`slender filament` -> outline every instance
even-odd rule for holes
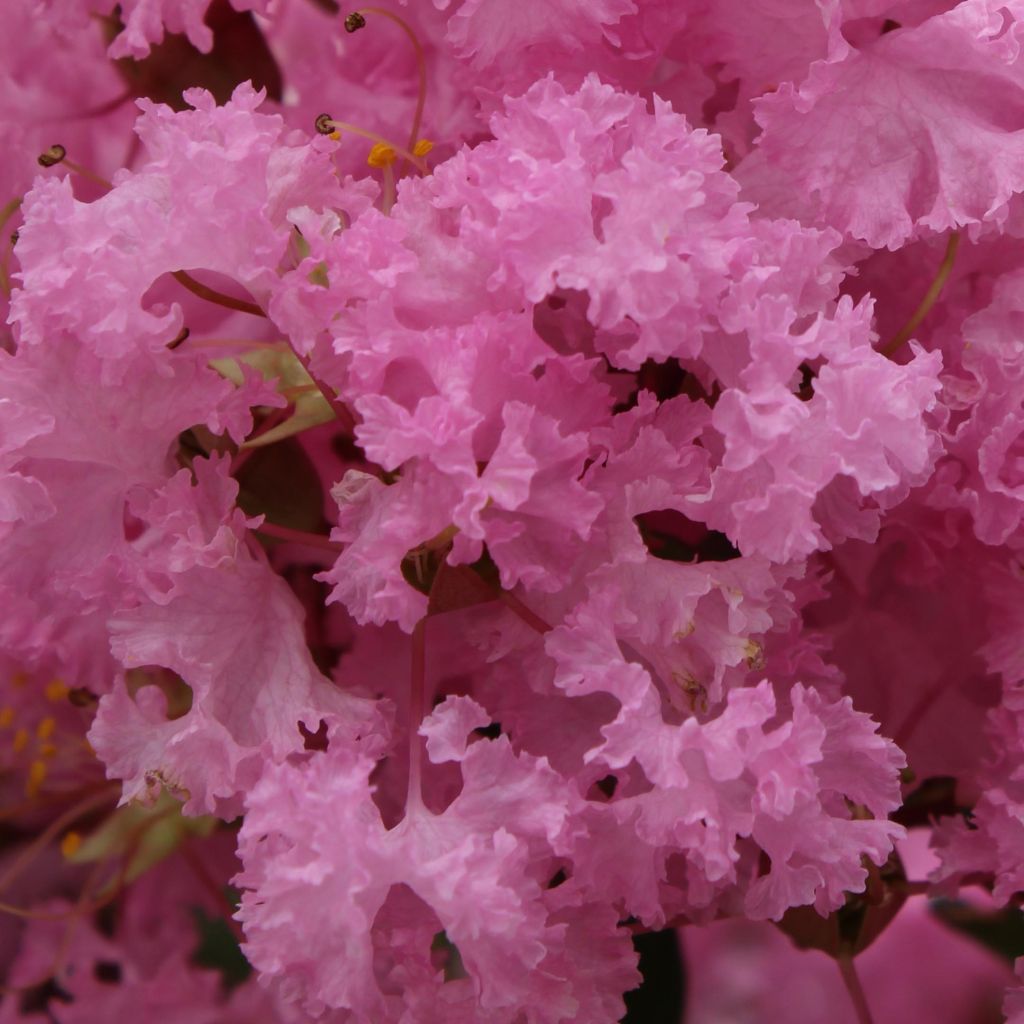
[[[351,123],[337,120],[333,118],[326,122],[335,130],[352,134],[365,138],[379,144],[390,147],[399,155],[413,164],[423,174],[429,173],[429,169],[423,160],[417,157],[408,149],[394,143],[383,136],[369,130],[361,128]]]
[[[227,295],[203,284],[184,271],[180,270],[172,273],[173,277],[188,290],[202,299],[226,308],[265,318],[266,314],[259,305]]]
[[[424,51],[416,34],[408,23],[401,17],[385,9],[372,6],[360,8],[358,14],[374,14],[388,19],[398,26],[408,37],[415,51],[418,77],[418,95],[407,148],[411,151],[419,137],[427,90],[426,64]],[[410,156],[406,159],[414,159]]]
[[[5,891],[49,844],[68,826],[91,811],[107,803],[114,804],[117,795],[114,788],[105,785],[97,792],[92,792],[51,822],[45,830],[28,845],[0,877],[0,892]]]
[[[343,550],[343,545],[333,541],[323,535],[295,529],[264,521],[255,531],[258,534],[284,541],[300,544],[319,549],[328,550],[336,554]]]
[[[879,349],[882,355],[891,358],[906,341],[910,339],[917,328],[935,304],[952,270],[960,238],[959,233],[954,232],[950,235],[942,262],[929,288],[921,302],[908,321],[890,340]]]

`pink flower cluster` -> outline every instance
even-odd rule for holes
[[[641,979],[634,936],[685,926],[693,976],[730,977],[735,949],[753,940],[764,952],[737,1004],[697,987],[686,1021],[744,1020],[801,961],[782,933],[837,958],[852,1020],[961,1020],[963,1001],[894,1000],[859,983],[853,959],[879,934],[905,952],[947,927],[910,896],[971,897],[979,919],[1020,912],[1024,859],[1024,0],[447,0],[339,12],[330,0],[16,0],[0,44],[0,309],[0,787],[16,837],[0,853],[0,901],[29,922],[0,944],[8,981],[0,1021],[98,1021],[595,1024],[621,1020]],[[969,991],[1024,1022],[1024,997],[1009,969],[974,947]],[[216,920],[256,974],[232,988],[195,952]],[[907,835],[934,848],[914,879]]]

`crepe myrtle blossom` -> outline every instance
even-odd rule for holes
[[[340,11],[331,0],[134,2],[23,0],[0,47],[3,332],[0,345],[0,786],[10,837],[0,848],[3,988],[0,1021],[110,1021],[548,1024],[711,1020],[777,1010],[771,978],[798,971],[808,1001],[838,990],[845,1020],[865,1024],[939,1013],[911,994],[915,942],[951,962],[943,1020],[975,1005],[1022,1020],[1024,1000],[1005,940],[1023,893],[1024,347],[1022,340],[1024,5],[1016,0],[822,0],[743,4],[657,0],[450,0]],[[667,970],[642,955],[652,940],[673,946]],[[683,1005],[683,976],[711,978]]]

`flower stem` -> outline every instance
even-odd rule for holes
[[[873,1024],[873,1020],[865,993],[853,963],[852,955],[843,952],[837,959],[838,966],[845,985],[852,1001],[857,1018],[859,1024]]]
[[[509,591],[502,589],[499,593],[499,598],[504,604],[527,624],[538,633],[543,634],[551,631],[553,627],[530,609],[517,597]]]
[[[422,742],[418,731],[424,716],[426,661],[426,638],[425,633],[427,617],[423,617],[414,628],[412,638],[412,657],[410,679],[410,691],[408,748],[409,770],[406,809],[407,816],[411,809],[422,806],[421,781],[421,772]]]
[[[257,451],[258,447],[252,443],[285,421],[295,408],[290,402],[286,407],[273,409],[260,425],[259,429],[250,435],[238,450],[232,461],[230,469],[231,475],[236,475],[252,455]]]
[[[332,410],[345,431],[349,436],[353,436],[356,425],[355,417],[344,402],[340,400],[335,390],[312,371],[309,357],[304,355],[289,341],[292,351],[304,369]]]
[[[343,545],[339,544],[320,534],[316,534],[279,525],[265,521],[253,532],[275,539],[300,544],[319,549],[332,551],[336,554],[343,550]]]

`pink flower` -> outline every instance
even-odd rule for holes
[[[34,909],[10,975],[30,995],[0,1003],[0,1019],[110,1020],[548,1024],[619,1021],[639,977],[635,932],[709,927],[709,971],[723,977],[718,918],[790,922],[802,914],[850,944],[859,914],[885,925],[893,962],[909,942],[955,957],[906,896],[926,886],[924,866],[900,874],[896,842],[918,826],[938,851],[931,880],[946,895],[980,884],[1006,904],[1024,887],[1021,697],[1024,407],[1020,368],[1021,204],[1019,0],[834,0],[671,4],[668,0],[472,0],[345,11],[300,0],[125,0],[40,0],[0,44],[0,132],[12,153],[1,198],[0,298],[11,310],[0,353],[0,755],[13,820],[53,880],[30,891],[63,899]],[[230,995],[195,961],[191,902],[224,917],[258,977]],[[754,928],[758,955],[733,1008],[699,992],[693,1013],[779,1015],[767,986],[794,961]],[[1005,972],[979,970],[951,985],[943,1007],[887,995],[886,1012],[937,1016],[1004,988]],[[880,989],[895,985],[892,962],[864,971]],[[178,110],[173,81],[206,75]],[[18,862],[0,868],[0,891],[18,880]],[[135,138],[124,102],[141,92]],[[83,918],[65,935],[51,911]],[[111,919],[86,920],[108,898]]]
[[[814,222],[825,222],[875,247],[898,248],[915,234],[943,231],[992,219],[1024,183],[1018,172],[1021,144],[1013,124],[1003,119],[993,101],[993,86],[1017,96],[1024,82],[1016,18],[1020,11],[991,0],[969,0],[918,25],[885,34],[860,50],[844,45],[814,67],[799,89],[788,83],[755,102],[755,113],[764,134],[739,173],[750,197],[773,211],[796,212]]]

